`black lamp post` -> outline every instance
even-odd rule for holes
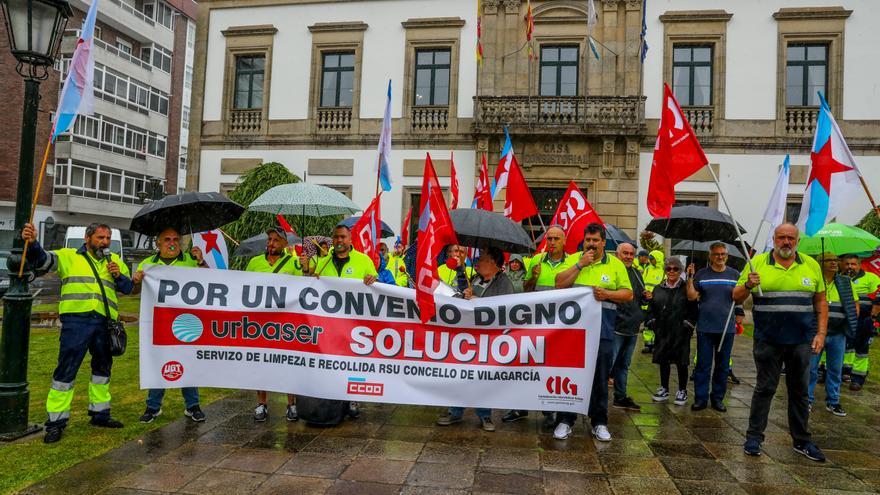
[[[29,291],[28,281],[32,274],[27,266],[22,277],[18,276],[24,242],[19,233],[29,219],[33,194],[34,158],[40,81],[47,78],[56,55],[68,20],[73,12],[67,2],[62,0],[0,0],[12,54],[18,62],[16,70],[25,80],[25,86],[14,228],[16,232],[12,252],[7,264],[10,278],[10,286],[3,298],[4,306],[2,329],[0,336],[0,440],[12,440],[40,430],[41,426],[28,424],[29,392],[27,378],[28,351],[32,296]]]

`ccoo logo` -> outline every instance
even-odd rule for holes
[[[546,388],[549,393],[559,395],[563,394],[570,395],[577,395],[577,385],[571,382],[570,377],[550,376],[546,382]]]
[[[172,334],[180,341],[186,343],[191,343],[197,340],[202,335],[204,328],[201,320],[193,314],[183,313],[174,318],[172,325]]]
[[[169,361],[162,366],[161,373],[163,377],[168,381],[176,381],[182,377],[184,370],[183,366],[180,362],[174,361]]]

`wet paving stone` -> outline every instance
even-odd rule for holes
[[[747,483],[740,483],[740,487],[750,495],[812,495],[816,493],[814,491],[804,486],[782,485],[767,485]]]
[[[434,430],[430,427],[418,427],[394,425],[385,424],[375,432],[374,437],[378,439],[414,442],[425,442],[429,440],[433,434]]]
[[[293,453],[300,451],[313,440],[316,438],[316,434],[304,433],[299,433],[284,431],[273,431],[263,433],[244,445],[244,447],[254,449],[284,450]]]
[[[54,476],[25,489],[22,493],[31,495],[44,494],[80,494],[93,493],[124,477],[137,470],[141,469],[141,465],[101,460],[103,461],[86,462],[78,464]]]
[[[231,454],[218,463],[217,467],[234,470],[263,473],[271,474],[292,458],[293,454],[283,450],[253,449],[242,448]]]
[[[221,495],[244,495],[253,493],[258,486],[268,479],[267,475],[259,473],[238,471],[217,468],[213,468],[199,476],[180,489],[178,493],[185,493],[198,495],[202,494]]]
[[[242,446],[251,441],[258,436],[262,434],[263,431],[259,429],[238,429],[222,427],[218,427],[209,431],[204,435],[198,438],[197,442],[202,443],[209,443],[233,446],[238,447]]]
[[[626,476],[624,477],[610,477],[609,480],[614,493],[617,495],[643,495],[647,494],[656,495],[676,495],[681,494],[671,479],[662,479]]]
[[[354,461],[342,474],[339,478],[349,480],[367,482],[371,482],[400,485],[406,480],[408,474],[414,463],[409,461],[402,461],[372,458],[359,458]]]
[[[318,454],[305,452],[301,452],[296,454],[276,471],[279,474],[335,479],[346,469],[351,461],[349,458],[341,458],[337,456]]]
[[[737,483],[728,483],[712,481],[703,481],[685,480],[675,479],[674,483],[682,495],[748,495]]]
[[[424,443],[400,441],[371,439],[361,452],[359,457],[369,457],[389,459],[392,460],[415,461],[421,453]]]
[[[566,472],[548,472],[544,471],[544,490],[547,495],[609,495],[613,493],[607,477],[600,475],[596,475]]]
[[[409,485],[402,487],[399,495],[469,495],[470,491],[464,490],[443,488],[416,486]]]
[[[201,444],[192,442],[183,445],[159,459],[159,462],[163,463],[195,465],[200,466],[212,466],[231,453],[233,449],[227,446],[212,444]]]
[[[527,471],[503,469],[481,469],[476,472],[473,487],[474,492],[506,493],[516,495],[541,495],[544,493],[543,482],[543,477],[540,471]]]
[[[330,486],[334,483],[332,480],[276,474],[272,476],[257,488],[253,495],[321,495],[325,493]]]
[[[802,465],[789,465],[785,468],[809,486],[816,488],[822,488],[855,491],[868,491],[871,489],[860,480],[848,472],[842,469],[821,467],[817,467]]]
[[[659,478],[668,478],[669,475],[659,460],[655,458],[632,457],[619,455],[609,455],[601,457],[601,462],[605,472],[611,475],[616,475],[623,476],[630,474],[637,473],[640,477]]]
[[[541,464],[538,449],[496,448],[486,448],[481,454],[479,465],[482,468],[501,468],[523,470],[539,470]]]
[[[319,436],[313,440],[302,449],[303,452],[331,455],[340,457],[351,458],[355,457],[364,448],[369,441],[365,439],[340,437],[326,436]]]
[[[457,446],[435,443],[426,443],[418,459],[419,463],[436,463],[466,465],[475,466],[479,457],[480,450],[475,447],[462,446]]]
[[[473,485],[475,469],[472,465],[465,465],[445,464],[429,462],[418,462],[412,468],[406,480],[407,485],[423,486],[444,488],[463,489],[469,488]]]
[[[780,465],[773,463],[744,463],[737,460],[722,460],[721,462],[725,467],[739,482],[756,484],[771,485],[796,485],[800,482]]]
[[[206,471],[206,467],[177,464],[169,464],[153,463],[133,473],[116,483],[116,486],[166,492],[176,491]]]
[[[664,426],[659,427],[649,426],[639,426],[638,429],[642,439],[649,442],[655,440],[668,440],[677,441],[696,442],[697,438],[693,435],[691,431],[684,427],[678,426]]]
[[[746,440],[744,435],[731,428],[693,428],[690,430],[697,439],[702,442],[719,443],[728,443],[733,444],[742,443]]]
[[[722,464],[714,460],[710,460],[679,457],[664,457],[659,459],[671,477],[675,479],[704,480],[709,480],[721,482],[735,482],[736,480],[725,468]]]
[[[326,492],[327,495],[397,495],[402,487],[395,485],[390,485],[378,483],[363,482],[342,480],[337,480]]]
[[[715,459],[700,443],[691,443],[659,440],[650,442],[649,446],[657,457],[685,457],[692,458]]]
[[[596,452],[601,456],[605,454],[615,454],[638,457],[653,457],[653,452],[646,442],[639,440],[625,440],[621,439],[605,443],[596,442]]]
[[[602,473],[602,466],[597,455],[580,452],[562,451],[541,451],[540,456],[542,469],[546,471],[561,472],[592,473]]]

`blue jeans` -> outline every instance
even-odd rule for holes
[[[593,427],[608,424],[608,380],[613,361],[613,355],[614,341],[610,339],[600,339],[593,383],[592,383],[590,400],[588,408],[588,413]],[[569,412],[557,412],[558,421],[574,426],[578,414]]]
[[[614,380],[614,401],[621,401],[627,397],[627,387],[628,371],[630,366],[633,353],[638,339],[638,335],[627,336],[614,334],[613,363],[611,370],[611,376]]]
[[[831,405],[835,405],[839,404],[840,387],[842,378],[842,373],[843,361],[846,344],[846,336],[842,333],[837,334],[830,334],[826,336],[824,351],[826,355],[826,377],[825,381],[826,397],[826,404]],[[809,384],[809,400],[810,404],[815,403],[814,391],[818,378],[818,368],[821,355],[812,355]]]
[[[491,416],[491,409],[485,408],[475,408],[474,410],[477,416],[482,419]],[[463,407],[449,407],[449,414],[454,417],[460,417],[463,415],[464,409]]]
[[[149,389],[146,401],[147,408],[154,410],[160,410],[162,402],[166,389]],[[186,409],[189,409],[199,404],[199,392],[197,387],[183,387],[181,391],[185,404]]]
[[[725,396],[729,371],[730,358],[734,341],[734,335],[729,332],[725,334],[720,350],[717,350],[721,337],[720,333],[697,332],[697,358],[694,375],[695,402],[707,403],[710,399],[713,404],[721,404]],[[709,388],[711,376],[711,395]]]

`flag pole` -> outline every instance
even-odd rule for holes
[[[47,161],[53,140],[50,134],[50,137],[46,145],[38,178],[33,197],[29,219],[27,223],[32,224],[35,213],[35,209],[38,202],[40,192],[47,165]],[[22,277],[26,258],[26,254],[28,249],[29,241],[25,239],[25,242],[22,253],[22,257],[18,273],[18,277]],[[53,128],[53,135],[54,133],[54,126]]]
[[[737,232],[740,244],[749,266],[750,271],[754,272],[754,268],[751,257],[742,238],[743,232],[740,231],[740,227],[733,215],[728,203],[720,186],[720,183],[717,175],[711,165],[707,163],[707,167],[710,171],[720,196],[730,217],[734,227]],[[758,290],[759,295],[764,296],[759,285]]]
[[[731,305],[725,322],[716,352],[720,352],[721,346],[722,346],[727,332],[727,328],[734,311],[736,305],[735,301],[731,301]],[[766,221],[762,218],[755,233],[755,237],[752,244],[753,248],[756,244],[759,237],[760,232],[761,228]],[[749,253],[745,252],[744,254],[746,255],[748,260],[750,258]]]
[[[874,210],[879,219],[880,217],[880,208],[876,203],[862,175],[860,173],[858,174],[862,187],[863,187]]]

